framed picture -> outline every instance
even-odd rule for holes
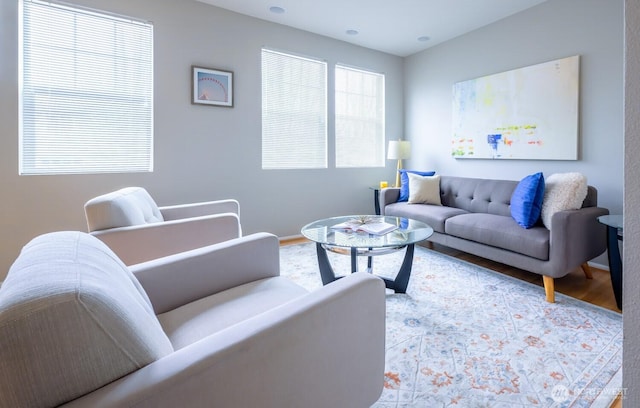
[[[579,55],[568,57],[456,83],[453,90],[453,123],[452,156],[456,158],[483,159],[569,160],[577,160],[579,143]]]
[[[192,66],[192,103],[197,104],[212,105],[229,107],[233,107],[233,72]]]

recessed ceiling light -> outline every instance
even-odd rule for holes
[[[273,13],[278,14],[283,14],[285,11],[285,9],[281,7],[277,6],[273,6],[268,9]]]
[[[425,42],[430,40],[430,37],[426,36],[421,36],[416,39],[421,42]]]
[[[356,30],[350,29],[348,30],[346,30],[346,34],[349,35],[356,35],[360,33]]]

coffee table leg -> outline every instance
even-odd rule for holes
[[[357,259],[358,255],[358,249],[356,248],[351,248],[350,254],[351,256],[351,272],[354,273],[358,271],[358,263]],[[368,256],[367,259],[367,271],[368,273],[372,273],[372,256]],[[371,248],[368,249],[371,250]]]
[[[326,249],[320,243],[316,243],[317,254],[319,267],[320,272],[323,285],[330,283],[336,280],[335,274],[330,264],[327,254]]]
[[[358,268],[357,257],[357,248],[353,247],[352,247],[350,251],[351,263],[351,272],[353,273],[357,272]]]
[[[406,246],[405,258],[394,281],[383,277],[386,287],[393,290],[397,293],[406,293],[407,288],[411,272],[414,252],[414,244],[410,244]],[[337,278],[329,261],[326,250],[320,243],[316,243],[316,247],[319,267],[323,286],[336,280]],[[357,248],[351,248],[350,254],[351,258],[351,265],[352,273],[357,272]],[[372,263],[371,257],[368,257],[368,263],[369,271],[371,271]]]
[[[384,278],[385,284],[386,287],[393,290],[397,293],[406,293],[406,291],[408,284],[412,268],[413,257],[414,251],[414,244],[409,244],[406,248],[405,256],[401,267],[399,272],[394,280]]]

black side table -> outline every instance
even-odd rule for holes
[[[379,197],[380,188],[377,186],[371,186],[370,189],[374,191],[374,205],[375,215],[380,215],[381,211],[380,212]]]
[[[622,311],[622,283],[623,279],[622,272],[622,262],[619,247],[619,241],[623,240],[623,215],[605,215],[597,218],[599,222],[607,226],[607,245],[608,259],[612,284],[617,306]]]

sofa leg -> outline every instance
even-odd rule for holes
[[[546,295],[546,298],[547,302],[551,303],[555,303],[555,302],[554,279],[551,277],[543,275],[543,282]]]
[[[581,268],[585,275],[587,279],[593,279],[592,271],[591,271],[589,266],[587,263],[583,263],[581,266]]]

